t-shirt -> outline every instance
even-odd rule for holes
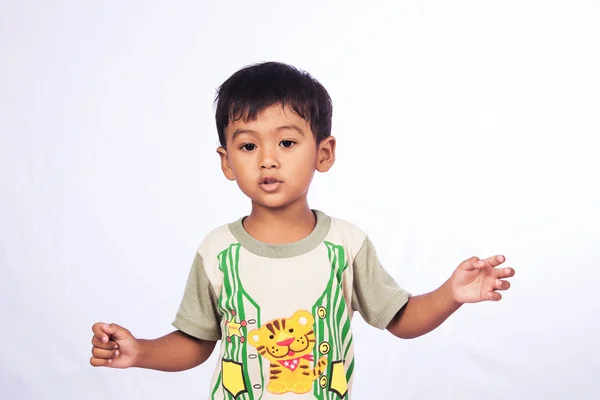
[[[257,241],[244,230],[243,218],[209,232],[197,251],[173,326],[187,334],[200,339],[215,341],[221,340],[218,362],[211,379],[209,399],[254,400],[283,399],[350,399],[355,365],[351,324],[353,314],[356,310],[368,324],[383,330],[410,297],[381,265],[373,245],[365,233],[346,221],[331,217],[318,210],[313,210],[316,217],[316,226],[308,236],[297,242],[286,244],[269,244]]]

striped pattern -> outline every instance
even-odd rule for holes
[[[346,371],[346,381],[349,382],[353,372],[354,364],[354,359],[345,360],[352,346],[352,337],[350,329],[351,324],[342,290],[342,275],[348,266],[345,254],[344,247],[325,241],[331,266],[331,273],[328,285],[326,290],[313,306],[312,312],[315,317],[315,336],[317,340],[314,352],[315,361],[320,358],[320,350],[328,350],[327,356],[329,365],[336,361],[344,361],[344,365],[349,365]],[[329,389],[331,377],[326,373],[325,378],[321,377],[314,385],[314,396],[320,400],[326,400],[341,399],[338,395]]]
[[[260,308],[244,289],[239,278],[238,271],[240,244],[236,242],[218,255],[219,267],[223,274],[223,287],[219,299],[219,307],[222,317],[223,338],[227,336],[226,320],[240,322],[246,320],[247,313],[245,309],[245,304],[255,308],[250,315],[256,315],[255,321],[247,326],[241,328],[242,336],[246,337],[249,330],[260,325]],[[225,348],[223,360],[230,360],[242,364],[243,368],[243,378],[245,382],[246,392],[242,393],[235,397],[225,390],[222,384],[222,372],[220,373],[211,393],[211,400],[223,399],[232,400],[261,400],[264,389],[264,378],[262,374],[262,357],[253,357],[254,359],[258,358],[261,374],[261,382],[250,382],[248,372],[248,363],[249,357],[246,339],[243,343],[238,336],[231,337],[231,342],[223,341]]]

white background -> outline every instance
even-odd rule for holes
[[[94,369],[89,365],[91,326],[96,321],[119,322],[139,337],[152,338],[169,332],[196,248],[207,232],[248,212],[250,202],[220,173],[212,103],[217,86],[240,67],[260,61],[279,60],[309,71],[326,86],[334,100],[333,134],[338,138],[338,162],[329,173],[316,177],[309,205],[357,224],[370,234],[387,269],[415,295],[438,287],[464,258],[502,253],[518,272],[503,302],[465,306],[434,333],[405,342],[368,326],[358,316],[354,322],[357,350],[355,399],[600,399],[600,303],[598,296],[600,246],[600,46],[600,4],[596,1],[485,1],[321,2],[265,2],[55,1],[1,1],[0,11],[0,399],[205,399],[216,358],[193,370],[175,374],[141,370]]]

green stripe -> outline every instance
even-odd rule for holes
[[[330,333],[328,338],[332,338],[335,340],[329,340],[331,346],[331,350],[330,352],[332,356],[337,356],[336,351],[337,347],[337,330],[335,322],[331,317],[334,316],[335,304],[335,299],[332,299],[332,295],[339,296],[339,290],[332,294],[332,289],[335,287],[333,279],[329,284],[328,290],[328,294],[329,306],[327,314],[327,321]],[[332,249],[333,257],[333,265],[335,265],[337,260],[337,253],[335,248]],[[334,267],[332,270],[335,271]]]
[[[335,259],[333,261],[337,280],[331,283],[336,287],[336,299],[331,312],[333,319],[333,325],[336,327],[335,332],[336,350],[335,354],[337,360],[339,357],[342,352],[342,343],[340,340],[341,317],[344,312],[345,302],[343,305],[340,297],[342,294],[342,290],[339,272],[340,270],[340,264],[344,258],[344,247],[331,245],[333,248],[336,255]],[[338,299],[340,303],[335,309]]]
[[[343,334],[343,343],[347,342],[346,341],[346,337],[347,337],[350,330],[350,320],[348,317],[344,326],[342,336]],[[349,351],[353,340],[352,336],[350,336],[348,344],[346,346],[344,354],[345,359]]]
[[[345,360],[350,350],[351,346],[353,342],[353,338],[351,337],[346,348],[345,347],[344,358]]]
[[[260,309],[259,305],[250,297],[243,287],[241,287],[240,290],[245,298],[256,308],[257,315],[256,322],[256,326],[259,327],[261,326]],[[262,389],[258,400],[262,399],[264,392],[264,379],[262,367],[262,357],[257,353],[257,358],[259,363],[259,367],[261,379],[261,383]],[[244,351],[244,357],[246,360],[247,354],[246,356],[246,351]],[[246,350],[246,346],[244,346],[244,350]]]
[[[341,346],[339,339],[339,325],[334,317],[337,315],[336,310],[336,304],[340,297],[340,290],[339,281],[333,280],[330,283],[331,289],[336,288],[335,293],[329,292],[330,299],[332,294],[335,295],[331,304],[331,308],[328,312],[328,321],[330,325],[334,327],[333,331],[333,335],[330,335],[331,341],[331,361],[338,360]],[[339,248],[330,244],[327,247],[331,247],[333,256],[332,262],[332,269],[337,279],[337,269],[339,257]]]
[[[225,319],[230,321],[231,319],[230,309],[228,305],[228,301],[231,296],[232,290],[231,283],[229,280],[229,276],[227,264],[227,249],[218,255],[219,265],[220,270],[222,271],[224,276],[223,283],[223,287],[225,294],[224,296],[222,290],[219,301],[219,305]],[[224,355],[228,358],[231,358],[230,350],[230,346],[226,346]],[[223,328],[226,332],[226,328],[224,325]]]
[[[328,252],[328,258],[331,263],[331,243],[326,241],[324,242],[327,248]]]
[[[350,318],[348,315],[347,318],[344,324],[344,326],[342,330],[342,336],[343,342],[345,342],[347,337],[350,332],[351,324]]]
[[[318,348],[320,343],[324,341],[326,337],[324,332],[325,328],[325,321],[319,317],[317,311],[320,306],[327,308],[327,296],[331,289],[331,285],[334,279],[334,271],[332,268],[330,275],[329,282],[326,289],[320,298],[315,303],[313,307],[312,312],[318,322],[314,324],[316,328],[315,337],[316,343],[313,352],[313,356],[316,363],[320,357],[320,353]],[[317,399],[323,399],[323,389],[320,387],[318,377],[313,386],[313,393]],[[331,256],[331,252],[328,246],[328,252],[330,258]],[[332,335],[330,331],[328,336]]]
[[[346,344],[346,339],[350,331],[350,323],[345,301],[343,297],[343,291],[342,284],[343,274],[348,265],[345,258],[345,251],[343,247],[329,242],[327,244],[331,247],[335,255],[336,255],[332,261],[332,268],[335,272],[336,279],[334,283],[336,292],[336,303],[331,311],[331,318],[336,329],[335,339],[336,343],[334,356],[331,361],[336,361],[340,360],[344,361],[350,349],[351,341]],[[338,397],[331,392],[328,392],[328,398]]]
[[[221,378],[222,374],[220,373],[219,372],[218,378],[212,392],[212,400],[215,400],[215,396],[221,383]]]
[[[232,294],[230,298],[230,310],[236,310],[236,315],[231,319],[239,322],[239,315],[240,309],[239,304],[236,303],[236,298],[233,294],[237,293],[238,287],[237,289],[238,280],[236,276],[236,270],[233,258],[233,252],[234,244],[228,250],[227,257],[229,264],[228,273],[229,271],[233,284],[233,289]],[[231,338],[232,358],[237,361],[239,361],[238,347],[238,342],[235,338]]]
[[[224,318],[230,321],[234,320],[239,323],[246,319],[246,313],[244,305],[244,298],[257,309],[257,323],[260,327],[260,309],[256,303],[248,294],[244,289],[239,277],[239,256],[241,245],[238,243],[230,246],[218,254],[219,267],[223,274],[223,288],[219,300],[219,307]],[[254,390],[252,387],[248,373],[247,342],[241,343],[238,337],[233,337],[231,343],[224,341],[225,349],[224,356],[230,359],[243,364],[244,378],[247,390],[247,393],[238,396],[236,400],[254,400]],[[221,372],[213,389],[213,399],[216,394],[220,386],[222,388],[224,398],[233,400],[233,396],[226,392],[222,384],[222,372]],[[261,385],[263,389],[260,394],[262,399],[264,388],[264,379],[262,369],[262,362],[261,357],[257,355],[260,368],[261,381]],[[236,315],[232,315],[232,310],[236,310]],[[224,323],[222,329],[226,331]],[[248,328],[241,328],[243,330]]]
[[[332,265],[332,270],[334,277],[329,284],[328,295],[328,308],[327,319],[330,330],[328,337],[328,342],[329,340],[331,350],[328,358],[329,362],[328,368],[330,367],[332,361],[336,361],[339,357],[339,351],[338,328],[335,318],[335,313],[336,303],[340,296],[339,286],[337,280],[337,268],[339,257],[339,251],[340,250],[333,246],[331,248],[332,260],[330,260]],[[326,399],[333,399],[333,393],[328,390],[323,390]],[[327,374],[329,380],[331,374]]]
[[[346,378],[347,382],[349,382],[352,376],[354,367],[354,358],[352,358],[352,360],[350,364],[346,373]]]
[[[234,289],[230,274],[230,264],[228,264],[229,254],[229,249],[226,249],[219,254],[220,268],[223,273],[224,277],[225,298],[222,297],[221,308],[225,317],[225,319],[230,321],[234,318],[231,312],[232,306],[231,302],[232,294]],[[233,359],[232,345],[225,341],[225,347],[224,356],[228,359]],[[222,385],[223,397],[230,400],[232,397],[225,389]],[[227,328],[224,326],[225,332],[227,332]],[[220,376],[222,380],[222,371]]]
[[[245,319],[245,309],[243,306],[243,296],[249,297],[242,287],[241,283],[239,279],[239,272],[238,268],[239,264],[239,256],[240,246],[238,245],[235,250],[235,262],[233,270],[235,275],[236,284],[238,287],[238,295],[239,319],[238,324]],[[254,400],[254,394],[249,375],[247,372],[248,371],[247,356],[247,340],[244,343],[240,345],[241,349],[241,357],[243,365],[243,370],[246,372],[244,376],[248,393],[243,396],[248,398],[250,400]]]
[[[346,302],[342,301],[339,306],[336,317],[336,337],[338,341],[338,348],[341,354],[343,347],[344,342],[342,339],[342,335],[340,331],[342,330],[342,319],[344,315],[345,307],[345,303]]]
[[[347,383],[353,374],[354,364],[354,357],[350,360],[345,360],[352,346],[351,323],[343,293],[342,280],[344,271],[348,268],[344,247],[325,241],[324,245],[326,246],[331,269],[328,285],[322,295],[315,303],[312,310],[316,320],[315,327],[315,347],[314,352],[315,363],[320,357],[319,346],[324,340],[330,343],[330,351],[327,356],[328,360],[328,367],[325,373],[329,380],[331,363],[335,361],[344,361],[344,365],[349,365],[346,375]],[[318,378],[313,387],[315,398],[321,400],[331,400],[338,399],[337,395],[327,389],[321,389]],[[317,311],[320,306],[325,307],[327,311],[326,320],[320,318]]]
[[[239,322],[240,305],[236,303],[236,298],[234,295],[238,290],[238,280],[236,274],[236,267],[233,258],[234,246],[230,246],[228,253],[229,270],[233,284],[233,290],[232,295],[230,299],[231,310],[236,310],[236,315],[231,319]],[[232,354],[234,360],[239,361],[239,341],[235,338],[231,338]]]

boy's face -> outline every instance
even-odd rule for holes
[[[246,122],[242,119],[229,123],[225,130],[226,148],[220,147],[216,150],[220,153],[222,170],[228,179],[235,180],[242,191],[256,204],[270,208],[281,208],[305,199],[315,171],[326,172],[335,162],[335,139],[331,137],[326,138],[317,146],[315,137],[308,123],[289,108],[275,105],[266,109],[253,121]]]

